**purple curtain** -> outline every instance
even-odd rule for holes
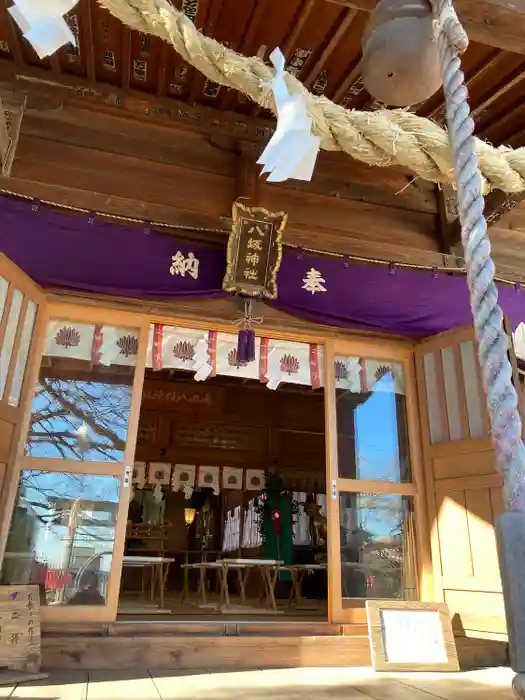
[[[135,298],[175,299],[179,297],[214,297],[224,295],[222,284],[226,264],[225,250],[180,242],[177,238],[144,228],[125,227],[83,216],[69,216],[24,202],[3,198],[0,202],[0,250],[41,286]],[[421,271],[353,263],[326,256],[315,256],[286,249],[278,277],[279,295],[273,306],[293,315],[324,324],[367,330],[424,336],[472,323],[465,277]],[[525,319],[525,292],[500,284],[500,301],[514,326]],[[174,274],[169,273],[176,254],[179,261]]]

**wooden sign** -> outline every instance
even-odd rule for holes
[[[405,601],[383,601],[371,600],[366,602],[367,621],[373,668],[378,671],[407,672],[405,671],[430,672],[459,671],[459,667],[453,632],[447,604],[424,603]]]
[[[19,586],[0,586],[0,668],[38,673],[41,663],[40,612],[39,586],[35,585],[21,585]]]
[[[233,222],[227,249],[227,269],[223,284],[223,290],[255,297],[260,296],[269,299],[277,299],[277,274],[281,263],[282,253],[282,234],[287,221],[287,215],[283,213],[271,213],[261,207],[249,208],[235,201],[233,206],[232,217]]]

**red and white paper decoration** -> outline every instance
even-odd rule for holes
[[[237,360],[237,336],[231,334],[221,333],[217,333],[216,358],[216,362],[215,369],[216,375],[227,376],[231,376],[249,379],[259,379],[260,348],[261,342],[260,338],[255,338],[255,360],[245,363],[239,363]]]
[[[233,334],[197,330],[156,324],[150,331],[147,362],[146,366],[155,370],[166,369],[182,369],[193,371],[195,381],[203,381],[212,376],[236,376],[241,378],[259,380],[272,389],[276,389],[281,382],[285,382],[312,386],[314,389],[322,386],[322,365],[323,359],[322,346],[284,341],[277,341],[266,338],[256,338],[255,361],[240,364],[237,360],[237,336]]]
[[[48,322],[44,347],[44,355],[52,357],[64,357],[91,362],[92,364],[105,366],[120,365],[135,366],[139,344],[139,332],[135,330],[110,326],[78,323],[60,320]]]
[[[335,384],[337,389],[343,389],[355,393],[366,393],[376,391],[380,391],[388,393],[405,394],[405,387],[403,366],[399,363],[352,357],[336,356],[334,363]]]
[[[195,371],[196,363],[197,347],[199,343],[208,339],[208,332],[191,329],[155,324],[150,330],[148,345],[148,350],[146,366],[155,370],[168,369],[181,369]]]
[[[221,483],[223,489],[238,490],[242,490],[243,486],[243,468],[222,467],[222,474]]]
[[[305,385],[312,385],[312,378],[319,387],[319,379],[318,356],[314,359],[311,358],[310,344],[270,340],[268,344],[268,352],[266,378],[268,388],[275,391],[282,382]]]
[[[211,466],[199,466],[197,472],[197,485],[202,488],[211,488],[216,496],[220,491],[220,483],[219,479],[220,475],[220,468]]]

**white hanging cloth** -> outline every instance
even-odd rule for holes
[[[149,463],[148,476],[148,484],[154,485],[156,486],[169,485],[170,481],[171,469],[171,465],[163,463]]]
[[[146,462],[136,462],[133,467],[132,483],[136,486],[141,489],[145,486],[146,480]]]
[[[196,465],[188,465],[176,464],[173,469],[171,484],[172,491],[176,492],[183,489],[186,498],[189,499],[194,491],[196,475]]]
[[[220,493],[220,483],[219,479],[220,475],[220,468],[212,466],[198,466],[198,474],[197,485],[202,488],[203,487],[211,488],[216,496]]]
[[[222,467],[222,474],[221,483],[223,489],[236,490],[242,490],[243,486],[243,468]]]

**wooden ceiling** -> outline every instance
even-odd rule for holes
[[[379,106],[365,90],[359,74],[360,44],[368,13],[355,7],[371,8],[376,0],[174,0],[200,29],[238,52],[266,57],[275,46],[280,46],[288,59],[288,67],[314,94],[323,95],[348,108],[371,110]],[[160,40],[131,31],[92,0],[81,0],[67,18],[80,43],[78,49],[68,46],[49,59],[40,62],[31,47],[21,36],[4,6],[0,12],[0,55],[4,69],[9,61],[19,70],[38,67],[48,71],[50,80],[58,75],[76,77],[87,84],[101,83],[120,89],[133,89],[148,95],[203,105],[244,115],[270,117],[242,95],[225,89],[206,79],[180,58],[172,48]],[[525,145],[525,101],[522,96],[525,85],[525,55],[507,52],[492,46],[472,42],[463,61],[479,136],[496,143],[514,146]],[[479,9],[466,19],[472,24],[472,33],[494,43],[519,47],[516,31],[514,37],[498,34],[498,26],[491,30],[487,6],[494,7],[494,15],[501,24],[498,6],[508,4],[493,0],[458,0],[459,7],[474,5]],[[413,109],[419,114],[439,121],[443,120],[443,101],[440,93]],[[525,14],[519,12],[515,23],[525,25]]]

